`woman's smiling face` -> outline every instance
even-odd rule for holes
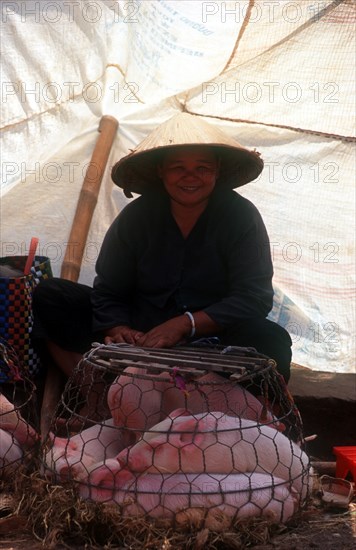
[[[190,207],[207,203],[210,195],[214,189],[219,172],[219,162],[213,150],[207,147],[201,146],[189,146],[173,148],[166,153],[161,164],[158,165],[158,175],[163,181],[166,190],[171,199],[183,206]]]

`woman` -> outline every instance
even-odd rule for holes
[[[288,382],[291,354],[291,341],[287,332],[280,326],[266,319],[273,302],[272,276],[273,272],[268,237],[261,217],[254,204],[231,190],[256,178],[264,166],[258,153],[249,151],[211,125],[191,115],[180,113],[157,128],[133,151],[113,167],[112,178],[130,197],[131,191],[142,194],[122,210],[107,232],[96,265],[96,276],[93,289],[67,281],[54,279],[40,284],[34,296],[35,334],[46,338],[50,352],[64,372],[69,375],[83,353],[89,349],[92,341],[100,339],[106,343],[122,342],[149,347],[169,347],[204,336],[219,336],[222,343],[252,347],[276,360],[278,369]]]

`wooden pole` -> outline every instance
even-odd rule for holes
[[[118,125],[118,121],[112,116],[105,115],[101,119],[98,130],[100,133],[92,155],[91,160],[86,173],[79,197],[67,246],[61,270],[61,277],[73,281],[77,281],[80,274],[81,264],[88,234],[93,215],[97,201],[102,179],[110,152],[116,133]]]
[[[61,270],[61,277],[76,282],[79,277],[82,259],[93,214],[95,209],[102,180],[110,152],[117,130],[118,122],[114,117],[105,115],[101,118],[98,130],[100,134],[97,140],[84,180],[79,197]],[[63,375],[53,362],[48,365],[41,410],[41,437],[43,442],[47,436],[53,415],[63,389]]]
[[[56,365],[52,361],[47,363],[47,370],[43,392],[40,417],[40,433],[42,442],[45,442],[48,435],[54,412],[61,397],[62,392],[65,385],[65,380],[64,375]]]

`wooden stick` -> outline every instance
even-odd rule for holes
[[[194,351],[188,355],[177,350],[174,355],[174,350],[160,350],[148,348],[150,351],[146,352],[142,349],[138,352],[134,347],[132,350],[125,348],[121,348],[113,349],[113,346],[105,346],[97,348],[87,361],[94,361],[98,362],[106,358],[108,367],[113,368],[119,367],[123,369],[130,366],[142,367],[148,370],[159,370],[168,372],[173,371],[177,366],[180,370],[179,373],[184,376],[186,374],[194,376],[200,376],[212,371],[228,373],[230,380],[240,380],[259,367],[252,363],[253,359],[249,358],[247,363],[247,358],[243,361],[239,358],[224,364],[225,356],[220,356],[222,359],[222,363],[210,360],[212,356],[207,355],[208,360],[201,358],[200,354]],[[164,353],[156,353],[160,351]]]
[[[149,348],[140,348],[139,354],[135,348],[131,350],[127,348],[117,348],[116,350],[111,347],[103,347],[97,349],[95,353],[98,357],[123,358],[130,358],[149,361],[153,359],[164,364],[187,364],[192,362],[200,364],[200,368],[205,365],[213,366],[216,365],[216,370],[225,370],[224,367],[244,367],[252,371],[259,367],[262,368],[268,366],[266,360],[236,356],[224,355],[219,354],[213,355],[203,355],[197,348],[189,353],[185,352],[183,354],[180,350]],[[257,364],[262,362],[262,365]]]
[[[61,396],[62,390],[64,386],[64,375],[58,368],[58,367],[52,363],[48,363],[43,397],[42,402],[40,423],[41,441],[45,442],[49,432],[52,419],[56,408]]]
[[[82,259],[87,238],[92,218],[97,201],[102,179],[110,152],[117,130],[118,122],[114,117],[106,115],[101,118],[98,130],[100,133],[91,158],[84,180],[78,201],[76,210],[61,270],[61,277],[73,281],[77,281],[79,277]]]

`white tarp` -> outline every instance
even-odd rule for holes
[[[100,117],[107,113],[119,119],[119,130],[111,154],[85,249],[80,281],[92,284],[95,260],[105,231],[127,199],[110,182],[110,166],[161,122],[183,109],[206,118],[238,139],[243,145],[260,150],[266,167],[259,179],[238,191],[255,202],[263,216],[270,235],[275,271],[275,300],[271,318],[287,327],[294,342],[294,361],[317,370],[354,372],[354,293],[355,279],[354,254],[354,185],[355,151],[354,147],[355,3],[351,0],[243,0],[236,2],[166,1],[77,1],[2,1],[1,138],[1,256],[27,253],[31,235],[40,237],[40,252],[51,257],[54,274],[59,274],[82,181],[94,147]]]

